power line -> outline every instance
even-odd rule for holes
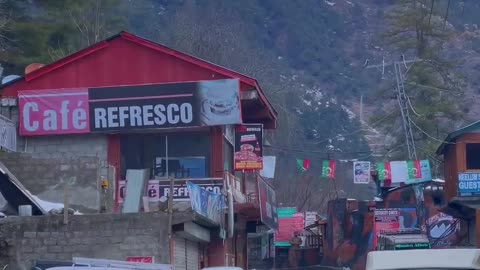
[[[339,137],[345,137],[364,131],[368,131],[368,129],[364,128],[360,128],[360,129],[347,133],[342,134],[338,134],[334,137],[327,138],[320,141],[312,142],[307,142],[305,143],[319,144],[321,143],[328,142]],[[370,126],[372,129],[376,127],[376,125],[382,122],[386,119],[390,117],[395,115],[394,113],[390,113],[385,116],[384,117],[373,122]]]
[[[431,139],[432,139],[438,142],[446,144],[457,144],[453,142],[448,142],[437,138],[431,135],[422,129],[413,121],[410,122],[421,132]]]
[[[288,148],[272,146],[268,146],[268,147],[278,151],[295,152],[295,155],[305,157],[306,155],[310,159],[329,159],[332,155],[336,155],[343,154],[341,155],[358,154],[368,154],[368,155],[356,157],[357,158],[336,158],[342,160],[351,160],[349,161],[363,159],[375,156],[382,158],[393,152],[397,149],[404,146],[402,145],[398,145],[389,149],[382,155],[375,154],[370,151],[365,151],[343,152],[333,152],[315,151],[299,149]],[[317,155],[326,155],[326,158],[311,158],[312,154]]]

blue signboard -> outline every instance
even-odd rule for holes
[[[200,186],[195,184],[190,181],[186,182],[190,198],[193,211],[207,218],[217,224],[220,224],[223,216],[223,202],[222,195],[218,194],[208,191]]]
[[[475,196],[480,196],[480,173],[459,173],[458,176],[458,196],[462,197]]]

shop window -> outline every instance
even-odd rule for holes
[[[167,162],[168,164],[168,175],[177,178],[209,178],[210,144],[209,134],[204,134],[190,133],[188,134],[180,134],[168,135],[167,141],[165,135],[154,134],[142,135],[128,135],[123,137],[121,141],[122,167],[122,177],[126,177],[126,169],[140,169],[145,168],[150,170],[150,175],[151,179],[161,179],[167,177]]]
[[[466,144],[466,166],[467,170],[480,170],[480,143],[470,143]]]

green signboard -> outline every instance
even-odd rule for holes
[[[428,243],[402,243],[400,244],[395,244],[394,249],[397,250],[401,250],[418,249],[430,249],[430,244]]]
[[[278,218],[291,218],[296,212],[296,208],[277,208],[277,214]]]

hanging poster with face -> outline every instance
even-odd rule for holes
[[[371,166],[370,162],[367,162],[362,161],[358,162],[354,162],[354,183],[357,184],[368,184],[370,180],[370,166]]]
[[[47,135],[58,134],[73,134],[95,132],[104,132],[169,128],[238,124],[242,123],[240,107],[239,84],[238,79],[219,80],[179,83],[121,86],[94,88],[37,90],[19,91],[20,131],[21,136]]]
[[[263,124],[247,124],[245,125],[241,125],[236,127],[235,132],[235,138],[234,169],[238,171],[247,170],[259,170],[263,169]]]

